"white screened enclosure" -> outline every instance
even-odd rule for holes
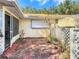
[[[12,47],[12,45],[19,37],[19,20],[18,20],[13,16],[5,11],[6,10],[0,9],[0,54],[2,54],[3,53],[5,49],[9,48],[11,45]]]

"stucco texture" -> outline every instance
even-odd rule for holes
[[[49,30],[47,29],[32,29],[31,26],[31,20],[27,19],[29,20],[21,20],[20,23],[20,31],[24,30],[23,31],[24,33],[24,37],[47,37],[49,34]]]
[[[58,22],[58,26],[61,27],[71,27],[75,26],[75,19],[71,17],[66,17],[62,19],[59,19]]]

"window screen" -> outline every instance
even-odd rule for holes
[[[13,36],[16,36],[19,32],[19,21],[15,18],[13,18]]]

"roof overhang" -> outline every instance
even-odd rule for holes
[[[61,19],[65,17],[76,17],[77,19],[77,16],[75,15],[55,15],[43,14],[24,14],[24,18],[27,19],[38,19],[36,20],[41,19],[51,19],[52,20]]]
[[[11,7],[9,6],[14,7],[11,2],[11,1],[4,0],[0,0],[0,4],[6,6],[8,6]]]
[[[0,4],[5,6],[14,14],[16,15],[14,16],[18,16],[20,19],[24,19],[24,18],[23,14],[18,5],[14,0],[9,1],[5,0],[0,0]]]

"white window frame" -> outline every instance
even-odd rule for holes
[[[32,29],[48,29],[49,27],[49,25],[46,21],[46,20],[35,20],[31,20],[31,25]],[[44,22],[44,21],[45,21],[45,25]],[[43,22],[42,23],[42,21],[43,21]]]

